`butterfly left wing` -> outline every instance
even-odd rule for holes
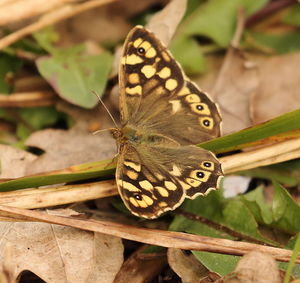
[[[194,198],[199,195],[203,195],[216,188],[223,174],[220,164],[212,153],[195,146],[176,146],[164,147],[144,145],[134,148],[127,146],[123,147],[118,161],[116,177],[119,192],[126,206],[134,215],[150,219],[155,218],[167,211],[176,209],[183,201],[185,197]]]

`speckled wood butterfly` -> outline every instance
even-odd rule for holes
[[[156,218],[164,212],[177,208],[186,197],[192,199],[199,195],[203,195],[216,188],[220,179],[223,175],[220,163],[212,153],[193,145],[211,139],[220,135],[220,126],[221,118],[217,107],[208,96],[186,77],[182,69],[163,45],[154,35],[143,27],[137,26],[131,30],[125,42],[119,72],[121,125],[121,129],[112,129],[111,131],[119,146],[119,154],[116,173],[116,180],[119,192],[126,206],[134,215],[150,219]]]

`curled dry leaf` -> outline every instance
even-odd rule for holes
[[[28,146],[38,147],[46,152],[31,162],[27,167],[26,173],[31,174],[54,170],[62,169],[74,165],[82,163],[102,160],[110,158],[115,155],[116,148],[115,143],[108,133],[103,133],[100,135],[93,135],[89,133],[74,130],[74,131],[48,129],[46,130],[38,131],[34,133],[27,139],[26,144]]]
[[[167,260],[165,252],[157,253],[144,253],[144,250],[150,246],[145,245],[140,249],[133,253],[124,263],[115,278],[114,283],[126,283],[131,282],[138,283],[151,282],[161,271],[167,264]]]
[[[226,134],[240,130],[247,127],[251,126],[249,103],[250,96],[257,88],[259,84],[259,79],[257,69],[254,64],[247,59],[243,53],[236,49],[231,48],[223,64],[222,69],[216,84],[212,91],[216,101],[220,107],[223,121],[223,134]]]
[[[105,283],[112,282],[123,261],[123,246],[120,238],[105,235],[97,233],[92,233],[68,227],[43,223],[36,223],[26,222],[18,223],[0,222],[0,266],[3,262],[3,252],[6,246],[10,245],[14,257],[11,263],[14,267],[14,279],[24,270],[29,270],[37,275],[48,283],[75,282],[79,283],[96,282],[101,282]]]
[[[0,145],[0,161],[1,165],[0,170],[0,178],[14,178],[23,177],[25,174],[26,169],[28,165],[35,161],[37,157],[34,155],[28,152],[6,145]]]
[[[224,283],[270,283],[268,282],[276,283],[281,283],[280,277],[280,273],[275,260],[270,256],[266,254],[256,251],[252,251],[241,258],[241,259],[238,263],[234,272],[224,277]]]
[[[258,63],[260,76],[261,78],[259,87],[252,94],[250,103],[251,115],[254,123],[259,123],[273,118],[287,112],[300,108],[299,90],[300,84],[300,73],[299,69],[300,59],[300,52],[288,54],[279,56],[267,57],[255,57],[255,59]]]
[[[168,257],[168,261],[170,266],[177,274],[181,278],[183,283],[188,283],[209,282],[213,282],[221,277],[214,273],[209,272],[209,270],[196,259],[193,254],[186,255],[183,251],[179,249],[169,248],[167,253]],[[214,281],[210,281],[212,278]]]
[[[158,38],[167,46],[170,42],[176,30],[178,25],[181,21],[185,13],[186,9],[187,1],[185,0],[173,0],[162,10],[155,14],[150,20],[146,26],[146,28],[150,30],[155,33]]]

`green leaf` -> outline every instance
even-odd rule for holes
[[[258,229],[258,225],[253,215],[247,206],[245,206],[243,202],[237,198],[231,199],[224,199],[220,190],[210,192],[206,197],[200,196],[194,200],[186,200],[181,208],[193,214],[201,216],[214,222],[222,225],[230,229],[239,233],[257,240],[276,245],[276,243],[262,236]]]
[[[58,52],[59,52],[60,49],[56,48],[53,44],[59,40],[59,34],[54,30],[53,26],[48,26],[50,27],[47,27],[42,30],[36,32],[32,34],[34,38],[37,42],[42,48],[50,53],[54,54]]]
[[[66,56],[55,56],[43,57],[37,60],[37,67],[42,76],[46,79],[62,98],[76,105],[87,108],[92,108],[97,104],[98,98],[91,91],[96,91],[101,96],[105,88],[109,72],[110,72],[112,61],[112,57],[110,53],[104,52],[102,54],[96,55]]]
[[[264,186],[259,186],[258,188],[242,196],[241,195],[241,199],[244,203],[250,210],[254,216],[257,221],[264,224],[269,225],[273,222],[272,212],[271,210],[271,206],[267,204],[264,198],[263,191]]]
[[[239,149],[246,147],[250,143],[256,141],[279,134],[299,129],[300,121],[300,109],[290,112],[258,125],[242,130],[238,132],[209,141],[198,145],[205,149],[211,150],[217,153],[231,151]]]
[[[288,13],[284,16],[282,20],[283,22],[284,23],[292,25],[299,27],[300,25],[300,6],[297,2],[297,4],[293,5],[290,9]]]
[[[275,193],[272,205],[272,210],[273,214],[274,224],[277,228],[290,234],[294,234],[300,232],[300,207],[292,198],[289,194],[286,189],[283,188],[279,183],[273,182]]]
[[[183,66],[187,72],[198,73],[204,70],[203,56],[196,47],[196,42],[190,38],[195,35],[208,38],[219,45],[219,46],[224,48],[228,46],[233,36],[235,28],[238,8],[245,8],[247,15],[252,14],[268,2],[268,0],[261,0],[257,1],[247,0],[209,0],[211,1],[206,1],[202,4],[182,22],[181,26],[179,27],[177,35],[171,45],[171,49],[173,52],[175,57]],[[195,60],[201,63],[197,68]]]
[[[206,70],[206,64],[204,58],[204,56],[202,52],[201,47],[196,41],[196,40],[190,37],[186,36],[187,37],[180,37],[178,38],[173,41],[170,49],[175,58],[180,61],[180,62],[186,73],[190,74],[190,75],[202,73]],[[183,50],[187,50],[185,51],[183,53]]]
[[[262,46],[263,48],[267,47],[270,51],[274,51],[277,53],[282,54],[294,52],[300,50],[300,32],[298,31],[293,31],[291,32],[287,32],[280,34],[269,34],[265,33],[253,32],[247,35],[251,37],[251,41],[250,42],[248,38],[248,44],[258,46]]]
[[[233,271],[235,267],[237,262],[241,258],[237,256],[224,255],[216,253],[204,252],[196,251],[192,251],[196,258],[211,271],[216,272],[223,276]],[[177,231],[181,231],[189,233],[217,238],[234,239],[233,237],[225,233],[200,222],[191,220],[186,218],[182,216],[175,216],[174,220],[168,230]]]
[[[20,68],[22,64],[22,61],[16,57],[3,53],[0,53],[0,93],[3,94],[7,94],[12,92],[14,87],[13,82],[15,75],[15,74]]]

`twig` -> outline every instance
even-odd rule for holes
[[[34,91],[32,92],[28,92],[16,93],[9,95],[1,95],[0,93],[0,107],[27,107],[46,106],[53,105],[56,101],[57,96],[56,96],[55,92],[51,91]]]
[[[73,16],[93,8],[106,4],[111,3],[117,0],[93,0],[91,1],[85,2],[81,4],[75,5],[66,5],[59,9],[49,13],[41,17],[38,21],[23,28],[19,29],[19,30],[0,39],[0,50],[8,46],[24,37],[45,27],[51,25],[60,21],[64,19],[69,18]]]
[[[112,196],[117,194],[117,188],[114,180],[105,180],[107,181],[95,182],[86,184],[74,185],[57,186],[48,188],[36,188],[28,190],[29,189],[9,192],[4,192],[0,193],[0,204],[23,208],[42,208],[66,204],[70,203],[79,202]]]
[[[3,217],[10,217],[16,220],[41,221],[41,222],[57,224],[94,232],[102,233],[126,239],[153,245],[189,250],[194,250],[212,252],[233,255],[243,255],[254,250],[268,254],[277,260],[286,262],[289,261],[292,255],[292,251],[278,248],[271,247],[255,244],[224,239],[214,238],[178,232],[141,228],[136,227],[112,222],[95,220],[85,220],[48,214],[44,212],[34,211],[0,205],[0,215]],[[298,256],[296,262],[300,264],[300,256]]]
[[[225,157],[219,159],[221,163],[225,173],[231,173],[243,170],[245,170],[268,165],[281,162],[286,161],[300,157],[300,138],[295,138],[267,146],[268,147],[261,148],[247,152],[240,153]]]

